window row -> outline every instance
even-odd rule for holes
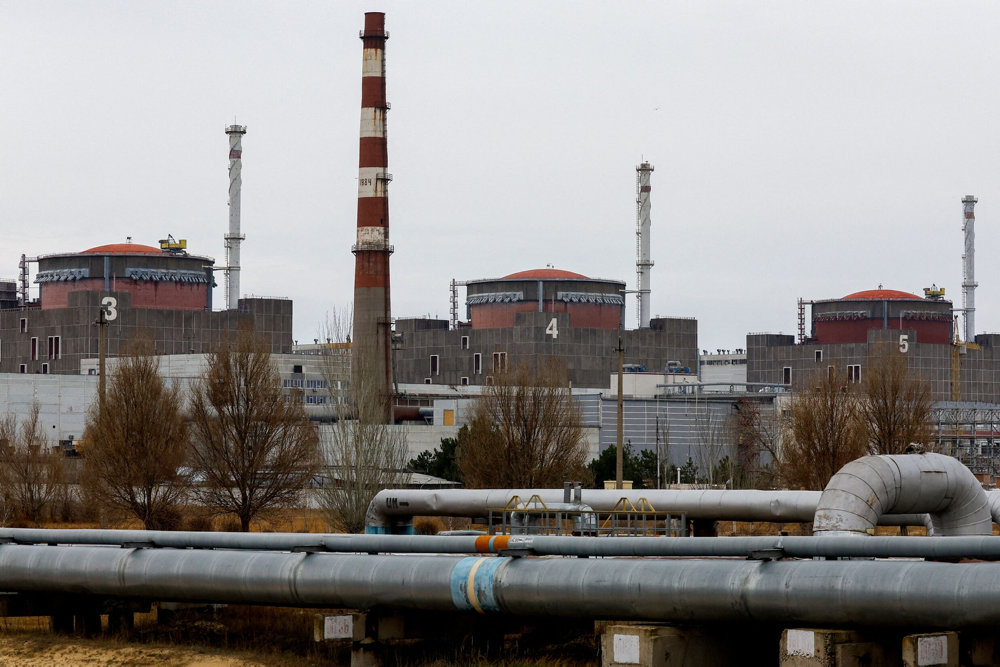
[[[47,336],[47,358],[52,360],[61,358],[61,336]],[[39,360],[40,351],[39,339],[33,336],[30,340],[30,359],[34,361]]]
[[[492,373],[501,372],[507,370],[508,361],[507,352],[494,352],[492,355]],[[440,359],[439,355],[435,354],[429,356],[429,374],[431,377],[440,375]],[[473,367],[472,372],[475,376],[483,373],[482,353],[475,353],[473,356]],[[425,383],[430,383],[430,378],[425,378]],[[463,337],[464,340],[469,337]]]

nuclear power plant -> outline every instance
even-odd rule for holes
[[[229,148],[228,228],[224,234],[225,266],[169,234],[155,246],[129,241],[22,259],[20,283],[0,283],[0,390],[16,385],[63,399],[58,379],[25,376],[83,374],[93,369],[101,323],[113,357],[139,332],[151,333],[158,353],[198,381],[191,367],[240,326],[251,325],[274,354],[287,400],[308,404],[322,443],[333,428],[394,420],[412,455],[452,439],[460,461],[459,429],[473,399],[509,368],[553,358],[564,360],[570,377],[564,393],[580,411],[570,424],[593,455],[617,442],[655,454],[655,488],[596,488],[566,480],[562,488],[432,489],[436,477],[398,489],[362,482],[356,502],[366,534],[296,533],[21,529],[0,527],[0,574],[4,615],[49,616],[54,631],[92,632],[131,628],[133,614],[159,605],[156,622],[166,619],[171,605],[275,605],[326,610],[311,617],[319,660],[386,665],[412,648],[445,648],[454,657],[468,645],[497,656],[540,629],[550,644],[562,642],[569,622],[605,665],[1000,665],[1000,538],[993,536],[1000,503],[1000,335],[975,332],[975,195],[963,197],[962,307],[957,308],[936,283],[917,294],[898,285],[845,285],[839,297],[798,300],[798,335],[748,333],[745,349],[700,351],[698,322],[692,317],[652,315],[652,166],[644,157],[635,168],[636,283],[594,276],[587,266],[508,266],[499,277],[465,276],[451,280],[450,319],[394,317],[391,308],[385,14],[364,15],[352,338],[293,346],[291,299],[241,297],[243,224],[240,218],[244,124],[226,126]],[[780,417],[791,396],[826,375],[842,372],[850,385],[864,382],[875,359],[888,353],[902,355],[911,371],[928,381],[936,405],[934,435],[941,452],[863,456],[839,468],[824,489],[740,488],[730,458],[746,464],[743,435],[764,412],[775,419],[774,447],[781,447]],[[350,466],[405,476],[396,466],[325,457],[321,473],[280,511],[309,513],[325,502],[315,489],[341,488]],[[376,400],[344,416],[330,374],[309,373],[302,363],[334,356],[345,384],[370,389]],[[709,481],[680,482],[681,464],[707,472]],[[379,445],[346,428],[347,449]],[[212,302],[217,272],[224,272],[224,310]],[[29,264],[37,264],[38,300],[28,299]],[[441,518],[464,518],[458,529],[433,535]],[[635,294],[636,328],[627,327],[625,304]],[[672,462],[678,479],[660,479]],[[234,486],[225,476],[214,489]],[[621,194],[631,209],[630,186]]]

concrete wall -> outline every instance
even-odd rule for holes
[[[898,346],[900,334],[908,336],[906,356],[910,370],[931,382],[932,400],[945,401],[951,399],[952,345],[919,342],[913,330],[876,330],[868,330],[866,342],[829,344],[809,343],[796,344],[792,336],[769,334],[752,334],[747,336],[747,377],[749,382],[781,385],[783,378],[783,368],[790,367],[792,386],[800,384],[817,371],[824,372],[831,365],[846,373],[848,365],[860,365],[862,379],[869,364],[869,356],[872,346]],[[961,401],[1000,403],[1000,334],[983,334],[976,337],[979,350],[969,347],[960,355],[961,375]]]
[[[448,331],[446,321],[396,320],[396,334],[401,337],[400,347],[394,352],[397,379],[402,383],[424,383],[460,386],[464,379],[469,384],[485,384],[494,370],[494,355],[505,354],[508,367],[524,361],[534,363],[546,357],[559,357],[566,361],[574,387],[606,388],[610,374],[617,371],[617,349],[619,334],[623,342],[625,363],[642,364],[651,372],[665,369],[667,361],[678,361],[681,365],[696,368],[698,351],[697,338],[697,321],[693,319],[667,318],[654,320],[648,330],[610,330],[573,327],[570,314],[518,313],[514,327],[487,329],[461,328]],[[558,334],[545,333],[554,317]],[[432,355],[437,355],[437,373],[432,373]],[[477,373],[476,354],[481,364]]]
[[[133,306],[130,294],[123,292],[72,292],[68,308],[42,309],[35,307],[0,312],[0,372],[16,373],[22,370],[26,373],[77,374],[83,359],[98,357],[99,327],[95,325],[102,308],[101,300],[108,295],[117,299],[116,316],[106,327],[109,356],[117,356],[125,343],[141,331],[149,332],[153,337],[158,354],[202,353],[213,349],[223,337],[233,334],[241,323],[253,324],[255,330],[266,342],[273,353],[289,352],[292,344],[292,301],[282,299],[241,299],[238,309],[225,311],[151,309]],[[59,355],[50,354],[50,337],[59,339]],[[32,338],[37,351],[32,355]]]

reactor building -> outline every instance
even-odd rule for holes
[[[109,355],[114,357],[131,338],[143,331],[153,338],[157,354],[208,353],[242,324],[251,325],[273,353],[290,353],[292,346],[292,303],[289,299],[261,298],[242,298],[233,309],[212,311],[213,258],[187,253],[185,241],[162,240],[159,248],[137,243],[116,243],[97,246],[80,252],[48,255],[37,257],[39,298],[30,302],[24,299],[0,310],[0,373],[80,374],[82,360],[98,357],[99,319],[105,319]]]
[[[879,288],[852,293],[838,299],[799,302],[798,337],[780,334],[751,334],[747,336],[747,381],[791,388],[799,386],[816,372],[838,367],[852,383],[861,383],[870,359],[891,349],[905,355],[910,370],[930,382],[933,401],[1000,404],[1000,334],[975,334],[975,322],[974,233],[976,196],[966,195],[962,200],[962,228],[964,239],[962,262],[962,306],[958,308],[944,298],[945,290],[934,286],[924,289],[924,296],[897,290]],[[811,325],[807,331],[805,311],[807,305],[811,307]]]
[[[617,350],[620,338],[624,351],[624,359],[630,370],[679,372],[696,368],[698,355],[697,322],[694,318],[651,318],[648,328],[624,330],[625,285],[622,281],[592,278],[581,274],[549,267],[513,273],[500,278],[465,281],[467,321],[453,323],[443,319],[397,319],[393,354],[398,382],[453,385],[488,385],[490,376],[511,366],[554,356],[565,360],[574,387],[607,387],[611,373],[617,372]]]

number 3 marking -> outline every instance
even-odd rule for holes
[[[102,306],[105,308],[104,312],[106,321],[111,321],[116,319],[117,315],[117,298],[109,296],[103,298],[101,302]]]

